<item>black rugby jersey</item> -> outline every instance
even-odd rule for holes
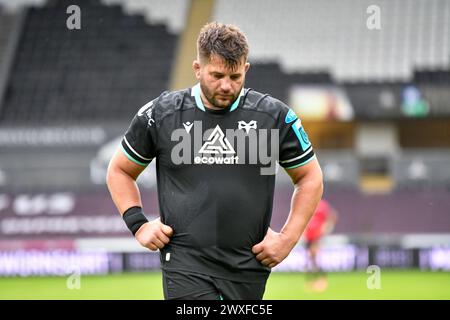
[[[162,269],[196,272],[231,280],[252,282],[265,281],[271,270],[259,262],[251,250],[254,245],[262,241],[270,224],[274,191],[276,162],[288,169],[304,165],[315,157],[312,147],[299,119],[292,110],[278,100],[250,89],[243,89],[235,102],[223,110],[212,110],[205,107],[200,97],[200,85],[180,91],[165,92],[141,108],[135,116],[121,143],[122,152],[132,161],[145,167],[156,157],[157,183],[161,221],[173,228],[174,233],[169,244],[161,250]]]

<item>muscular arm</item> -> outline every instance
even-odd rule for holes
[[[286,171],[290,176],[294,184],[294,190],[291,202],[291,209],[287,220],[280,233],[286,235],[295,244],[299,240],[314,212],[322,196],[323,190],[323,182],[322,173],[318,161],[315,159],[304,166],[289,170]]]
[[[136,183],[136,180],[145,167],[134,163],[128,159],[119,148],[115,153],[109,164],[107,174],[107,185],[114,203],[121,215],[129,208],[135,206],[142,207],[142,204],[139,189]]]
[[[120,149],[118,149],[111,160],[108,168],[107,177],[107,184],[112,198],[121,215],[129,208],[135,206],[142,207],[142,204],[139,189],[137,185],[136,180],[145,167],[134,163],[128,159]],[[172,227],[163,224],[158,217],[157,219],[144,223],[135,234],[136,240],[143,246],[151,250],[161,249],[169,242],[173,232]]]
[[[306,165],[287,170],[295,186],[291,202],[291,209],[288,217],[279,234],[270,229],[270,227],[263,241],[254,246],[252,250],[256,257],[262,264],[273,268],[284,260],[299,240],[314,212],[323,192],[323,182],[322,173],[318,161],[314,159]]]

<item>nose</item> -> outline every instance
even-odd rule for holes
[[[224,79],[226,78],[222,79],[221,80],[220,87],[221,91],[226,93],[230,91],[231,91],[232,88],[231,83],[229,79]]]

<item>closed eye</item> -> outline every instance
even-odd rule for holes
[[[224,77],[224,75],[219,73],[213,73],[213,77],[216,79],[220,79]]]

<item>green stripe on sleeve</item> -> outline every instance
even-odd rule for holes
[[[285,169],[291,169],[299,167],[304,165],[308,163],[312,160],[316,158],[316,157],[315,153],[311,158],[302,163],[289,167],[285,167]]]
[[[144,166],[144,167],[148,165],[148,164],[140,162],[136,160],[127,153],[127,152],[122,145],[122,143],[120,146],[122,151],[126,156],[129,160],[139,165]]]

